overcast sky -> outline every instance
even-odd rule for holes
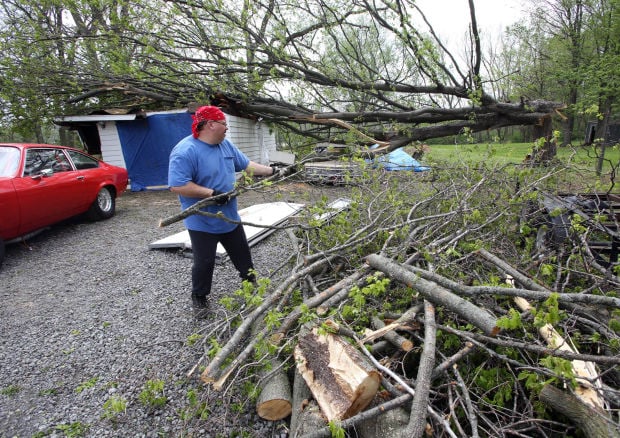
[[[468,4],[468,0],[417,0],[416,2],[438,34],[442,36],[445,42],[451,45],[462,39],[466,32],[470,21]],[[486,35],[497,35],[502,33],[506,26],[514,23],[523,16],[523,0],[475,0],[476,15],[481,32]]]

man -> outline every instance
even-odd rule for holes
[[[232,190],[235,183],[235,172],[244,171],[259,176],[269,176],[277,172],[276,168],[259,164],[249,160],[235,145],[225,138],[228,127],[224,113],[216,106],[204,106],[197,109],[193,117],[192,134],[180,141],[170,153],[168,181],[171,191],[178,194],[182,209],[186,209],[201,199],[221,195],[217,200],[217,205],[207,206],[201,210],[213,213],[220,213],[232,220],[240,221],[236,198],[230,199],[223,194]],[[210,293],[215,263],[217,244],[221,243],[243,280],[254,281],[253,264],[249,247],[243,226],[222,219],[200,215],[192,215],[185,219],[184,223],[189,232],[193,255],[192,280],[192,303],[196,317],[205,316],[207,307],[207,297]]]

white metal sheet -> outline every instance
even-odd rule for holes
[[[239,214],[242,222],[249,223],[243,225],[250,247],[275,230],[266,227],[277,225],[298,212],[304,207],[304,204],[300,204],[280,201],[271,203],[258,204],[239,210]],[[191,243],[188,231],[184,230],[162,239],[153,242],[149,244],[149,249],[179,248],[184,249],[191,249]],[[219,258],[227,254],[222,246],[218,244],[217,255]]]

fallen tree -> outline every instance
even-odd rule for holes
[[[597,225],[575,227],[563,243],[554,242],[549,217],[542,207],[533,212],[532,202],[543,204],[542,189],[549,175],[557,176],[569,169],[548,167],[521,173],[509,169],[453,168],[429,178],[411,174],[370,171],[347,189],[352,200],[349,209],[318,225],[311,218],[328,205],[328,197],[297,217],[285,232],[296,229],[288,266],[270,280],[261,279],[258,287],[236,295],[239,301],[225,303],[233,319],[214,333],[221,348],[210,354],[201,380],[226,394],[238,390],[237,381],[265,375],[275,362],[289,379],[292,394],[276,398],[291,401],[290,436],[331,436],[335,427],[367,437],[379,436],[389,429],[391,436],[502,436],[512,434],[531,436],[561,436],[579,429],[587,436],[596,436],[604,425],[606,436],[620,436],[616,411],[620,405],[618,310],[620,306],[615,259],[601,272],[601,262],[578,248]],[[551,387],[578,401],[579,419],[571,417]],[[599,217],[589,217],[594,221],[609,220],[617,207],[601,203]],[[373,394],[375,384],[381,385],[371,401],[355,404],[355,394]],[[345,341],[342,351],[320,339]],[[312,336],[300,329],[309,324]],[[359,371],[347,372],[364,362]]]

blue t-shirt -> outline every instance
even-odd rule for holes
[[[189,135],[178,143],[171,151],[169,161],[168,184],[171,187],[183,186],[190,181],[202,186],[222,192],[228,192],[234,188],[235,180],[235,173],[246,169],[250,161],[233,143],[225,139],[219,144],[214,145],[208,144]],[[192,215],[183,220],[187,230],[205,231],[216,234],[226,233],[231,231],[238,225],[221,219],[198,215]],[[235,220],[240,220],[237,208],[237,201],[235,197],[224,205],[218,205],[206,206],[200,210],[212,213],[222,213],[225,217]],[[202,199],[182,196],[178,196],[183,210]]]

